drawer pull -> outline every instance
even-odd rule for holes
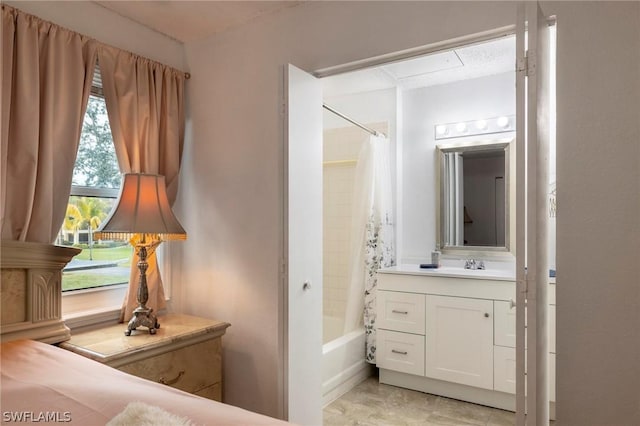
[[[394,349],[393,348],[391,352],[394,353],[403,355],[407,355],[409,353],[406,351],[401,351]]]
[[[396,309],[392,310],[392,313],[407,315],[408,313],[408,311],[406,311],[394,310]]]
[[[163,377],[162,376],[159,380],[159,383],[166,385],[172,385],[178,382],[182,377],[185,373],[184,369],[183,371],[182,369],[174,379],[167,380]]]

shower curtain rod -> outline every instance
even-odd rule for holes
[[[327,109],[329,111],[350,122],[371,134],[375,136],[379,136],[387,138],[386,137],[386,135],[375,130],[369,128],[348,117],[329,106],[327,104],[323,103],[323,108]]]

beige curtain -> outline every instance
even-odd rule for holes
[[[169,200],[172,204],[177,194],[178,178],[184,138],[184,106],[183,102],[184,74],[166,66],[108,46],[101,46],[98,50],[98,58],[109,119],[121,172],[153,173],[165,176]],[[165,297],[155,252],[156,245],[148,253],[147,283],[149,288],[149,300],[146,304],[156,311],[165,307]],[[128,320],[137,306],[137,286],[139,274],[137,267],[138,255],[134,254],[130,275],[132,284],[125,298],[121,315],[121,321]]]
[[[72,175],[95,64],[96,43],[92,40],[2,4],[2,104],[0,140],[1,146],[1,203],[1,239],[50,243],[54,241],[64,219],[71,187]]]

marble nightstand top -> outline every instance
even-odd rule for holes
[[[71,339],[60,344],[61,347],[86,357],[114,367],[140,359],[144,359],[157,354],[221,336],[225,333],[226,329],[230,324],[225,322],[192,316],[175,314],[168,314],[158,317],[160,327],[155,335],[151,335],[144,326],[132,332],[131,336],[125,336],[124,332],[127,327],[127,323],[120,323],[89,331],[72,334]]]

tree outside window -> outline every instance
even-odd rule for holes
[[[122,242],[93,240],[93,233],[107,217],[115,203],[121,178],[107,114],[104,98],[92,95],[89,99],[84,119],[82,132],[74,170],[71,192],[64,222],[59,233],[58,244],[81,248],[82,252],[71,261],[63,271],[62,287],[64,291],[68,291],[128,283],[130,262],[132,250],[128,244]]]

